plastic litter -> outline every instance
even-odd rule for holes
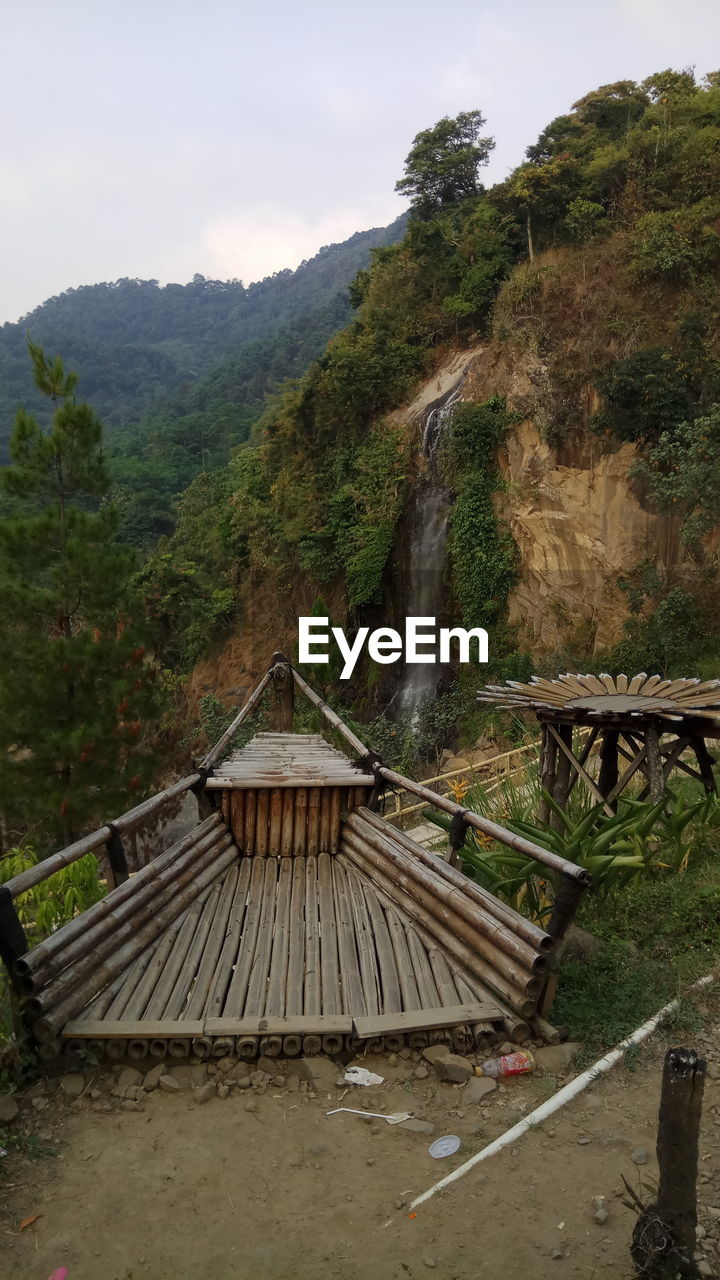
[[[535,1067],[534,1059],[531,1053],[527,1051],[518,1051],[493,1059],[483,1062],[481,1066],[475,1067],[475,1073],[480,1076],[495,1078],[500,1078],[523,1074],[534,1071]]]
[[[326,1113],[327,1116],[343,1112],[360,1115],[367,1118],[369,1117],[383,1119],[389,1124],[395,1125],[411,1118],[412,1113],[408,1112],[387,1114],[375,1113],[371,1113],[363,1110],[359,1110],[348,1108],[337,1108]]]
[[[461,1143],[461,1139],[455,1135],[446,1135],[435,1140],[428,1149],[429,1153],[434,1159],[443,1158],[454,1154],[459,1150]]]
[[[365,1086],[378,1085],[384,1083],[384,1078],[362,1067],[351,1067],[347,1069],[343,1078],[345,1082],[352,1084]]]

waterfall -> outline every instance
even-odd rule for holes
[[[454,406],[461,397],[464,375],[441,400],[430,406],[422,420],[421,447],[427,466],[427,474],[416,486],[411,513],[411,536],[409,553],[406,604],[406,616],[440,617],[448,594],[447,547],[452,494],[442,483],[437,470],[437,452]],[[394,704],[400,716],[414,720],[423,702],[435,696],[443,669],[436,664],[405,664]]]

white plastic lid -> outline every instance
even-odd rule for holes
[[[434,1158],[441,1158],[449,1156],[456,1153],[459,1149],[461,1144],[461,1139],[455,1135],[446,1135],[435,1140],[429,1147],[429,1154]]]

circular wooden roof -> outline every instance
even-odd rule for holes
[[[720,679],[705,681],[690,678],[666,679],[643,672],[633,677],[566,673],[553,679],[532,677],[529,683],[509,681],[504,685],[487,685],[478,695],[479,700],[519,710],[534,710],[546,717],[555,713],[560,717],[579,720],[616,717],[637,719],[648,717],[677,720],[687,717],[701,717],[714,720],[720,717]]]

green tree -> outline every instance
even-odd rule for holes
[[[572,238],[581,249],[597,234],[605,217],[605,212],[602,206],[596,202],[577,198],[569,204],[565,220],[567,228]],[[586,282],[586,265],[584,252],[582,257],[583,271],[583,282]]]
[[[486,122],[481,111],[461,112],[456,118],[445,117],[432,127],[417,134],[405,162],[405,176],[396,183],[395,190],[410,197],[413,213],[422,218],[431,217],[444,207],[478,194],[481,189],[478,177],[479,168],[487,163],[495,144],[493,137],[481,137],[480,132]]]
[[[631,474],[647,481],[651,495],[661,510],[669,514],[683,514],[682,538],[687,543],[694,543],[720,523],[720,406],[715,406],[707,416],[682,424],[672,432],[663,433],[647,458],[634,464]]]
[[[112,507],[103,502],[108,486],[100,423],[89,406],[74,399],[76,374],[66,373],[59,357],[50,362],[41,347],[29,342],[36,387],[53,403],[52,422],[46,432],[26,410],[18,412],[10,446],[12,463],[0,472],[0,481],[12,512],[0,519],[0,587],[4,608],[4,624],[0,634],[0,811],[10,834],[31,837],[36,845],[73,838],[86,826],[115,812],[143,789],[152,765],[148,734],[157,705],[153,670],[131,622],[132,603],[127,592],[133,554],[115,542],[116,517]]]

